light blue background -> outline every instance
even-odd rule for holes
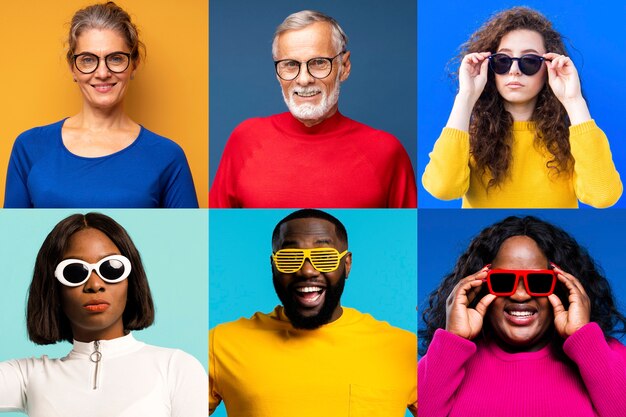
[[[416,210],[327,210],[344,224],[348,232],[349,248],[353,255],[352,268],[340,304],[371,314],[375,318],[415,333],[417,326],[415,297],[417,289],[416,275],[417,261]],[[219,210],[210,210],[210,285],[209,298],[210,306],[209,323],[210,329],[220,323],[251,316],[258,311],[269,313],[279,302],[273,287],[270,261],[272,232],[275,225],[292,210]],[[222,404],[212,416],[225,417],[225,408]]]
[[[582,247],[586,248],[609,281],[621,312],[626,314],[626,280],[624,280],[624,248],[626,248],[626,211],[620,210],[460,210],[421,209],[419,213],[418,236],[420,247],[418,258],[419,266],[418,270],[419,284],[418,288],[419,314],[419,324],[423,326],[421,315],[425,307],[430,292],[437,288],[443,277],[452,271],[458,258],[467,248],[472,239],[480,233],[483,229],[512,215],[519,216],[532,215],[558,226],[573,236]]]
[[[522,2],[495,0],[487,0],[479,2],[418,1],[418,194],[419,208],[449,207],[461,207],[461,200],[446,202],[435,199],[421,185],[421,177],[428,160],[428,155],[446,123],[455,97],[457,86],[448,76],[445,65],[459,52],[458,47],[495,12],[519,5],[524,5],[537,9],[551,20],[556,30],[563,34],[566,47],[577,68],[592,116],[609,139],[615,164],[623,179],[626,175],[626,126],[624,122],[624,98],[626,94],[626,54],[626,2],[599,2],[590,0],[556,1],[529,0]],[[626,207],[626,199],[622,196],[615,207]]]
[[[153,345],[181,349],[193,355],[207,368],[207,314],[208,268],[207,261],[208,239],[207,210],[95,210],[110,216],[125,228],[140,252],[148,278],[156,309],[155,323],[149,329],[133,332],[137,339]],[[53,357],[64,357],[72,348],[67,342],[46,346],[38,346],[27,340],[25,316],[27,292],[32,276],[36,255],[46,236],[59,221],[76,212],[88,212],[83,210],[6,210],[0,210],[0,264],[2,268],[2,290],[0,296],[0,360],[46,355]],[[6,417],[24,415],[9,412]]]
[[[271,52],[271,45],[275,29],[289,14],[306,9],[318,10],[335,18],[349,36],[348,48],[351,52],[352,71],[348,80],[342,83],[339,108],[345,116],[395,135],[403,144],[416,169],[416,66],[416,0],[398,0],[391,3],[378,0],[280,0],[264,1],[236,0],[215,0],[210,2],[210,178],[212,184],[226,141],[235,127],[247,118],[265,116],[287,111],[275,73]]]

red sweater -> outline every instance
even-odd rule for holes
[[[264,118],[250,119],[240,124],[233,132],[226,146],[209,195],[210,208],[299,208],[306,207],[329,208],[415,208],[417,203],[415,179],[410,159],[401,144],[394,136],[344,117],[339,112],[317,125],[308,128],[287,112]]]
[[[476,343],[467,340],[441,329],[436,331],[427,353],[420,361],[418,367],[419,417],[626,417],[626,347],[614,339],[606,340],[600,327],[595,323],[589,323],[569,337],[563,344],[563,352],[572,362],[563,361],[551,344],[536,352],[508,353],[500,349],[495,343],[482,340]]]

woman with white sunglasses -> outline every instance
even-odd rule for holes
[[[152,346],[136,340],[131,331],[144,329],[154,322],[154,308],[149,286],[139,253],[125,230],[111,218],[98,213],[74,214],[59,222],[47,237],[38,253],[28,297],[27,314],[28,337],[36,344],[46,345],[64,341],[72,342],[73,347],[67,356],[56,360],[47,357],[12,360],[0,363],[0,411],[22,411],[31,417],[138,416],[165,417],[199,417],[207,414],[208,377],[201,364],[193,357],[183,351]]]
[[[470,208],[541,208],[578,208],[578,201],[596,207],[608,207],[616,203],[622,192],[622,183],[613,162],[607,138],[592,119],[582,92],[576,67],[567,55],[561,36],[543,15],[529,8],[517,7],[494,14],[462,47],[460,67],[458,71],[459,89],[447,123],[434,147],[422,178],[423,187],[435,197],[444,200],[463,198],[462,206]]]

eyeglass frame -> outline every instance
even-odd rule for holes
[[[274,267],[280,272],[284,274],[292,274],[298,272],[304,265],[307,260],[315,270],[321,273],[331,273],[337,270],[341,264],[342,259],[349,253],[348,249],[341,252],[335,248],[331,247],[321,247],[319,248],[312,248],[308,249],[298,248],[286,248],[280,249],[275,252],[272,252],[271,257]],[[311,256],[314,251],[325,250],[330,250],[334,250],[337,254],[337,265],[332,270],[322,271],[315,266],[313,261],[311,260]],[[298,269],[291,272],[285,272],[284,269],[282,271],[277,265],[277,257],[280,252],[286,253],[293,252],[302,252],[303,256],[302,262]]]
[[[499,75],[503,75],[510,72],[512,66],[514,61],[517,61],[519,71],[523,74],[530,77],[535,75],[541,70],[541,66],[544,62],[549,61],[545,58],[537,54],[524,54],[519,57],[512,57],[504,53],[491,54],[488,58],[489,62],[489,67],[495,74]],[[539,67],[535,73],[529,74],[522,70],[520,66],[520,61],[524,58],[529,56],[534,57],[538,59],[541,63]],[[495,71],[492,65],[492,58],[499,55],[506,56],[511,60],[511,64],[506,71],[500,73]]]
[[[95,263],[90,263],[80,259],[71,258],[65,259],[59,262],[56,267],[54,273],[55,278],[63,285],[69,287],[77,287],[86,283],[94,271],[103,281],[109,284],[115,284],[123,281],[127,279],[132,271],[132,265],[130,260],[126,256],[119,254],[115,254],[106,256]],[[107,278],[101,275],[100,268],[101,265],[110,260],[116,260],[120,262],[124,268],[124,272],[118,278],[112,279]],[[82,281],[78,282],[69,281],[64,274],[65,268],[73,263],[82,264],[86,269],[87,275]]]
[[[304,62],[293,59],[285,59],[274,61],[275,67],[275,71],[277,75],[281,80],[288,81],[292,81],[298,78],[298,77],[301,72],[301,68],[303,64],[306,64],[306,68],[309,75],[315,79],[324,79],[328,77],[332,73],[334,60],[339,56],[346,53],[348,51],[344,50],[339,53],[333,57],[314,57]],[[317,59],[324,59],[330,61],[330,69],[327,75],[323,77],[317,77],[313,75],[309,69],[309,63]],[[278,65],[282,62],[286,61],[293,61],[299,63],[298,71],[294,77],[290,79],[286,79],[281,76],[278,71]]]
[[[548,296],[554,293],[558,279],[556,271],[553,269],[503,269],[497,268],[491,269],[491,265],[487,265],[488,268],[486,280],[489,292],[489,293],[500,297],[509,297],[515,294],[521,277],[523,279],[524,287],[527,294],[533,297]],[[552,282],[550,290],[545,293],[538,293],[529,289],[528,279],[528,275],[533,273],[538,274],[552,275]],[[515,280],[512,291],[508,292],[497,292],[492,289],[492,273],[513,274],[515,275]]]
[[[120,51],[116,51],[106,55],[107,56],[102,57],[90,52],[85,52],[78,54],[73,55],[74,66],[77,70],[83,74],[91,74],[95,72],[99,68],[101,60],[104,60],[106,68],[113,73],[119,74],[125,72],[130,66],[131,60],[131,53],[124,52]],[[86,72],[82,71],[78,66],[76,62],[77,57],[86,55],[96,57],[98,61],[97,64],[92,71]],[[113,55],[123,55],[127,57],[128,61],[127,66],[121,71],[116,71],[111,69],[108,64],[107,59]]]

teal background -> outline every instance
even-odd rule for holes
[[[126,229],[139,251],[146,270],[156,309],[155,323],[147,329],[133,333],[141,341],[158,346],[182,349],[196,357],[207,369],[207,316],[208,266],[207,262],[208,240],[208,210],[94,210],[110,216]],[[32,276],[36,255],[46,236],[59,221],[72,214],[89,210],[6,210],[0,210],[0,262],[2,266],[0,300],[0,360],[46,355],[50,357],[63,357],[70,351],[71,345],[65,342],[48,346],[37,346],[28,340],[25,319],[27,292]],[[16,413],[7,413],[7,417],[24,415]]]
[[[349,248],[353,255],[352,268],[340,304],[371,314],[375,318],[415,333],[417,328],[416,303],[417,281],[417,210],[373,210],[325,210],[339,219],[348,230]],[[256,210],[220,209],[209,210],[210,234],[209,272],[211,277],[209,288],[209,327],[225,322],[251,316],[258,311],[269,313],[279,302],[273,287],[270,261],[272,232],[276,224],[294,210]],[[212,416],[217,417],[226,417],[225,408],[222,404]]]

